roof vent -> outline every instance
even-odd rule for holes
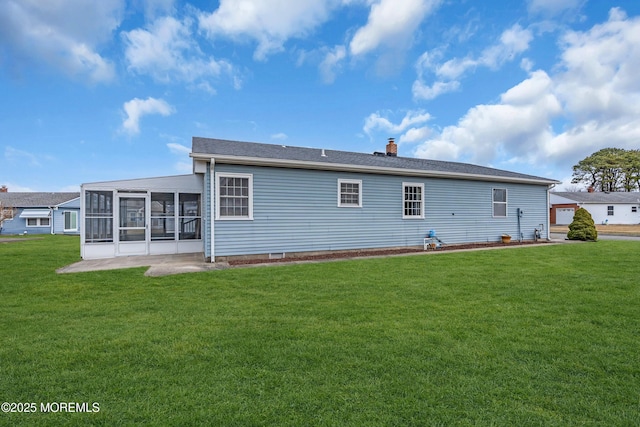
[[[322,149],[321,152],[321,156],[323,157],[327,157],[326,152],[325,154],[325,149]]]
[[[379,156],[383,157],[386,156],[386,153],[377,151],[372,154],[375,156]]]

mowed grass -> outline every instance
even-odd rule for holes
[[[638,425],[640,421],[640,243],[610,241],[296,265],[238,269],[153,278],[143,276],[144,268],[56,276],[55,269],[78,260],[78,238],[51,235],[42,240],[0,244],[0,402],[99,402],[99,413],[0,413],[0,425],[214,425],[237,426],[510,425]]]

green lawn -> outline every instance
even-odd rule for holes
[[[37,403],[38,413],[0,413],[0,425],[252,425],[328,426],[419,425],[578,425],[627,426],[640,424],[640,243],[611,241],[297,265],[225,270],[154,278],[143,276],[144,268],[56,276],[55,269],[78,260],[78,238],[49,236],[42,240],[0,244],[0,402]],[[40,413],[40,404],[55,402],[99,403],[98,413]]]

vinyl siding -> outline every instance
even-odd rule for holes
[[[606,204],[585,204],[587,203],[581,205],[581,207],[586,209],[591,215],[596,224],[604,224],[605,222],[609,224],[636,224],[640,223],[640,209],[637,209],[637,212],[632,212],[632,206],[639,206],[636,204],[618,204],[612,203]],[[608,206],[614,206],[614,215],[608,215]]]
[[[53,211],[53,218],[54,234],[68,234],[79,235],[81,226],[80,219],[80,197],[62,204],[57,207],[59,208]],[[68,211],[75,211],[77,214],[77,230],[73,231],[64,231],[64,212]]]
[[[534,228],[547,223],[547,186],[440,179],[428,179],[383,175],[216,164],[215,172],[253,174],[253,220],[215,220],[215,256],[376,248],[421,245],[428,230],[435,229],[439,238],[447,244],[498,241],[502,233],[509,233],[517,240],[517,226],[516,207],[525,211],[521,228],[525,239],[532,239]],[[403,182],[423,183],[425,187],[425,219],[403,219]],[[338,207],[337,179],[362,180],[362,208]],[[507,218],[492,218],[492,188],[506,188],[508,193]],[[205,192],[211,186],[205,184]],[[210,211],[206,218],[212,218]]]

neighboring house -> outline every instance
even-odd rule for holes
[[[0,192],[0,209],[2,221],[0,225],[2,234],[80,234],[80,201],[78,192],[61,192],[57,193],[43,192]]]
[[[279,257],[300,253],[379,248],[421,246],[430,230],[435,230],[439,238],[447,244],[500,241],[502,233],[510,233],[514,239],[533,239],[535,230],[542,229],[542,237],[548,237],[549,214],[548,193],[555,180],[468,164],[398,157],[396,144],[391,140],[385,152],[370,154],[201,138],[195,137],[192,143],[194,174],[189,175],[83,184],[81,192],[81,223],[86,224],[81,241],[81,254],[84,259],[113,257],[123,255],[202,252],[207,259],[215,260],[235,256],[257,255]]]
[[[551,224],[566,225],[571,223],[575,212],[579,208],[585,208],[591,215],[596,224],[640,224],[640,192],[588,192],[550,192],[551,211],[550,212]]]

